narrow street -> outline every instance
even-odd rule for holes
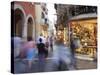
[[[95,6],[76,5],[58,4],[54,3],[28,2],[18,2],[16,1],[11,3],[11,21],[12,19],[11,26],[11,54],[12,60],[11,65],[12,63],[12,70],[11,68],[12,73],[30,73],[43,72],[62,71],[82,70],[89,69],[96,69],[97,67],[97,59],[98,61],[97,55],[98,51],[97,50],[97,24],[97,7]],[[46,58],[43,57],[47,55],[45,54],[48,54],[48,57]],[[52,48],[47,49],[49,47],[48,46]],[[46,50],[47,50],[49,51],[47,52]],[[13,64],[14,62],[14,66]]]
[[[18,60],[15,62],[15,67],[14,68],[15,69],[15,73],[35,73],[35,72],[46,72],[44,71],[44,66],[42,65],[42,66],[39,66],[39,64],[38,64],[39,62],[38,61],[34,61],[32,65],[32,69],[30,71],[27,71],[27,61],[26,60],[23,60],[21,61],[21,60]],[[77,69],[76,70],[87,70],[87,69],[96,69],[97,67],[95,62],[92,62],[93,61],[79,60],[79,59],[77,59]],[[50,64],[50,59],[49,59],[45,61],[45,66],[46,64]],[[53,66],[52,68],[56,68],[56,66]],[[48,68],[50,65],[48,65]],[[42,70],[40,68],[42,68]],[[65,71],[63,70],[63,71]],[[42,62],[41,62],[42,63]],[[84,65],[85,64],[85,65]],[[42,67],[43,66],[43,67]],[[67,71],[67,70],[66,71]]]
[[[70,62],[70,52],[68,47],[65,47],[62,45],[59,46],[55,45],[54,45],[53,49],[54,47],[53,53],[51,52],[49,52],[48,58],[44,59],[46,60],[42,62],[39,61],[37,57],[36,58],[33,62],[32,65],[32,69],[30,70],[28,70],[27,65],[27,60],[25,59],[15,59],[14,67],[15,73],[31,73],[40,72],[44,72],[59,71],[63,71],[74,70],[78,70],[91,69],[96,69],[97,68],[96,63],[96,62],[85,60],[76,59],[76,64],[77,68],[75,69],[73,69],[71,66],[73,65],[68,65]],[[67,64],[67,66],[63,63],[66,62]],[[60,62],[60,61],[65,61],[61,63]]]

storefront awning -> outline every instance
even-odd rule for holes
[[[69,20],[72,21],[70,20],[75,20],[88,19],[93,18],[97,18],[97,14],[95,13],[90,13],[88,14],[83,14],[76,16],[73,17]]]

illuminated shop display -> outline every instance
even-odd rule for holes
[[[81,45],[79,46],[82,46],[78,49],[76,49],[76,53],[81,54],[88,55],[89,57],[93,57],[95,54],[97,47],[97,19],[88,19],[84,20],[80,20],[76,21],[75,20],[70,22],[70,31],[72,32],[72,36],[79,39]]]
[[[62,26],[64,25],[60,25],[58,28],[60,29],[57,31],[57,40],[59,41],[61,41],[66,45],[70,44],[68,42],[68,28],[64,27]]]
[[[42,32],[43,36],[47,37],[48,35],[48,31],[47,30],[48,26],[46,25],[42,25],[41,29],[42,27]]]
[[[64,35],[62,34],[64,34],[63,30],[59,30],[58,32],[57,30],[57,40],[59,41],[63,41],[64,39]]]

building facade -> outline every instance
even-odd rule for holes
[[[69,9],[70,11],[69,7],[71,7],[71,5],[59,4],[55,4],[55,7],[57,15],[57,24],[55,26],[57,31],[57,35],[56,33],[58,40],[59,41],[65,42],[63,43],[66,44],[68,47],[69,45],[69,37],[68,30],[69,32],[68,25],[68,21],[71,16],[70,17]]]
[[[12,30],[11,33],[12,31],[12,36],[18,36],[22,38],[24,39],[22,40],[27,40],[29,36],[30,37],[34,39],[36,39],[41,33],[45,36],[49,35],[48,34],[47,29],[48,31],[48,25],[47,20],[48,22],[47,11],[46,4],[42,3],[25,2],[23,2],[19,1],[21,2],[15,1],[11,3],[11,16],[12,24],[11,22],[12,26]]]
[[[57,35],[59,39],[60,40],[64,42],[65,41],[67,42],[67,46],[70,46],[70,41],[71,37],[78,38],[79,42],[80,40],[80,46],[81,44],[80,48],[76,49],[76,54],[88,56],[87,57],[93,58],[96,54],[97,56],[96,52],[97,54],[97,7],[95,6],[90,6],[74,5],[69,5],[59,4],[55,4],[55,8],[57,13],[57,22],[56,26],[55,26],[58,32]]]
[[[48,12],[46,6],[46,4],[44,3],[35,3],[35,7],[36,19],[36,36],[37,38],[40,34],[44,34],[42,35],[46,37],[48,36],[48,24],[49,26],[48,21],[48,16],[47,18]]]
[[[42,32],[45,37],[49,36],[48,35],[48,31],[49,25],[48,13],[47,4],[45,3],[41,3],[42,13],[41,12],[42,16],[41,14],[42,21],[42,25],[41,23],[42,28]]]
[[[25,3],[27,2],[12,2],[11,6],[11,10],[12,14],[11,12],[12,18],[11,16],[12,20],[13,23],[12,24],[13,29],[12,27],[13,31],[12,32],[14,33],[11,33],[15,36],[17,36],[21,37],[26,40],[27,40],[28,37],[35,38],[35,5],[33,3],[29,2]]]

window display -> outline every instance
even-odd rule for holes
[[[97,33],[96,29],[97,31],[96,26],[97,26],[96,19],[92,20],[91,18],[90,20],[86,20],[72,21],[70,24],[70,29],[72,33],[72,35],[74,38],[78,38],[80,41],[81,47],[78,49],[76,49],[76,53],[85,55],[89,55],[89,57],[93,57],[97,47],[97,43],[96,39],[97,41],[97,35],[96,37]]]

